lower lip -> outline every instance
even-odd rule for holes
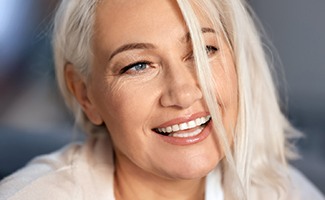
[[[198,135],[190,137],[183,138],[181,137],[176,137],[160,135],[158,134],[162,139],[164,141],[171,144],[176,145],[180,145],[182,146],[189,145],[201,142],[202,141],[206,138],[207,138],[211,131],[212,126],[212,122],[210,119],[210,121],[203,129]]]

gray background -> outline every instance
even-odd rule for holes
[[[52,151],[75,139],[75,135],[71,133],[71,127],[73,123],[71,116],[66,110],[58,93],[55,83],[50,39],[49,24],[57,0],[0,0],[0,137],[0,179],[22,166],[30,159],[36,155]],[[281,83],[281,89],[286,107],[285,111],[293,124],[305,133],[306,138],[298,142],[303,158],[292,163],[304,172],[325,194],[325,91],[324,87],[325,81],[325,0],[249,0],[263,24],[281,59],[286,83]],[[277,62],[277,68],[281,67]]]
[[[286,82],[281,84],[281,89],[286,106],[286,113],[293,124],[300,130],[304,132],[305,136],[298,144],[303,158],[293,163],[305,173],[324,193],[325,191],[325,0],[250,0],[251,5],[260,19],[269,38],[277,50],[281,60]],[[278,62],[276,67],[281,67]]]

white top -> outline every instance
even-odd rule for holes
[[[95,200],[114,200],[113,181],[113,177],[114,169],[111,146],[105,136],[89,139],[85,144],[71,144],[58,151],[48,155],[40,156],[34,159],[25,167],[0,182],[0,200],[57,200]],[[297,186],[297,191],[303,191],[301,194],[301,199],[323,200],[325,199],[319,191],[301,174],[297,170],[292,169],[291,177]],[[221,181],[221,173],[219,168],[217,168],[209,173],[206,179],[206,191],[205,200],[223,200],[224,198]]]

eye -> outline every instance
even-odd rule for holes
[[[220,49],[216,47],[211,45],[206,45],[206,48],[205,49],[208,56],[209,57],[214,55],[214,54]],[[189,60],[195,58],[193,57],[193,53],[192,51],[186,56],[186,60]]]
[[[206,48],[206,52],[208,56],[210,56],[214,54],[215,52],[219,50],[217,47],[209,45],[207,45]]]
[[[146,61],[143,61],[139,62],[133,63],[129,65],[128,65],[120,70],[120,74],[129,73],[138,73],[142,71],[147,69],[151,63]]]

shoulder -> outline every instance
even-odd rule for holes
[[[298,170],[291,166],[289,166],[282,170],[286,170],[287,177],[288,183],[287,187],[280,190],[276,190],[272,185],[272,187],[263,185],[256,185],[258,184],[253,185],[251,192],[251,199],[257,200],[261,199],[266,200],[272,200],[276,199],[283,200],[303,200],[307,199],[318,200],[325,200],[324,195]]]
[[[35,188],[41,189],[43,187],[51,184],[52,182],[61,181],[60,179],[63,179],[63,174],[71,169],[71,164],[74,156],[77,155],[81,147],[81,144],[71,144],[53,153],[47,155],[43,155],[35,158],[31,161],[23,168],[19,170],[13,174],[5,178],[0,184],[0,199],[7,199],[15,197],[26,195],[25,192],[27,191],[31,191]],[[28,198],[25,196],[26,200]]]
[[[315,185],[304,176],[301,172],[296,169],[292,167],[289,167],[289,175],[293,188],[292,192],[297,193],[301,200],[302,199],[306,199],[321,200],[325,200],[325,198],[323,194],[317,189]]]
[[[63,199],[103,199],[99,196],[112,196],[112,189],[107,189],[106,187],[114,188],[112,184],[113,176],[113,166],[109,163],[105,161],[106,157],[98,157],[105,154],[105,139],[88,139],[84,144],[71,144],[53,153],[37,157],[31,161],[28,165],[6,178],[0,184],[0,200],[8,199],[13,200],[31,199],[35,200],[42,199]],[[103,190],[103,185],[105,185],[106,190]]]

